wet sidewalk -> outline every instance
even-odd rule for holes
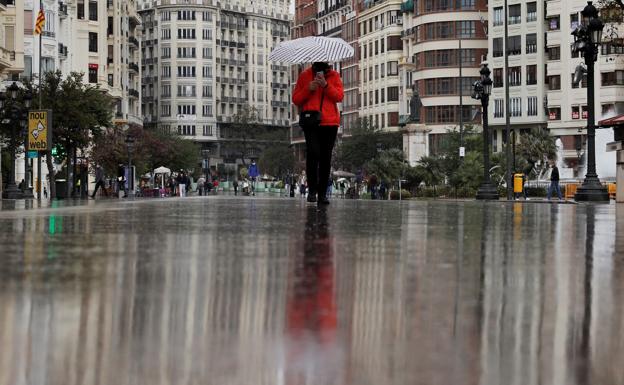
[[[624,361],[624,205],[574,205],[432,201],[393,202],[337,200],[323,212],[297,198],[196,197],[158,200],[65,202],[56,207],[28,208],[2,203],[0,218],[0,385],[166,384],[267,385],[452,385],[457,384],[504,385],[619,385],[624,384],[624,370],[616,363]]]

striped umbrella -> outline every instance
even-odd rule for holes
[[[284,62],[294,64],[318,62],[337,62],[354,56],[354,48],[342,39],[338,38],[332,38],[321,36],[311,36],[282,42],[273,50],[269,56],[270,61]]]

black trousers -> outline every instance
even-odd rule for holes
[[[106,196],[108,196],[108,194],[105,188],[104,181],[101,180],[97,182],[96,183],[92,196],[93,198],[96,196],[97,192],[100,187],[103,189],[105,197]]]
[[[320,127],[305,128],[304,132],[306,143],[306,171],[309,190],[310,195],[317,193],[324,198],[326,192],[331,169],[331,161],[333,148],[336,140],[338,127],[334,126],[322,126]]]

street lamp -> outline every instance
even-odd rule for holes
[[[30,181],[31,180],[30,173],[32,169],[29,164],[29,158],[27,157],[28,147],[28,137],[29,133],[28,126],[28,110],[30,109],[32,101],[32,95],[30,91],[27,91],[23,97],[23,103],[24,109],[20,123],[22,127],[23,133],[22,137],[24,138],[24,180],[26,184],[23,193],[25,198],[29,199],[33,199],[34,195],[31,187],[29,187]]]
[[[594,65],[597,60],[604,26],[602,21],[599,17],[598,10],[592,5],[592,1],[588,1],[587,6],[583,9],[582,14],[583,18],[586,22],[578,26],[576,30],[572,32],[574,39],[572,47],[575,53],[582,53],[587,67],[587,73],[588,113],[587,136],[587,172],[584,181],[575,194],[575,200],[580,201],[609,202],[608,189],[601,184],[596,171],[595,146],[595,84]]]
[[[490,138],[488,122],[488,106],[492,88],[492,81],[490,77],[491,72],[486,62],[484,63],[480,71],[481,79],[473,84],[473,89],[472,98],[481,101],[483,111],[482,112],[483,127],[482,131],[483,135],[483,148],[484,172],[483,181],[476,195],[476,199],[481,200],[499,200],[499,195],[497,189],[491,182],[490,175]]]
[[[19,95],[19,87],[15,81],[6,90],[6,94],[0,93],[0,108],[3,118],[0,122],[0,124],[7,122],[11,127],[9,148],[11,164],[9,166],[9,179],[6,188],[1,196],[5,199],[20,199],[24,198],[24,194],[18,187],[15,182],[15,164],[16,150],[19,139],[16,130],[16,123],[24,126],[27,122],[25,115],[32,99],[29,93],[24,95],[21,107],[17,105],[17,99]],[[10,105],[4,105],[8,99],[12,100]]]
[[[202,148],[203,162],[203,167],[204,173],[206,180],[208,180],[209,166],[208,161],[210,153],[210,149],[204,148],[203,150]]]
[[[131,133],[126,135],[125,143],[127,147],[128,155],[128,160],[127,183],[127,188],[128,192],[126,195],[129,197],[134,197],[134,174],[132,170],[132,152],[134,148],[135,140]]]

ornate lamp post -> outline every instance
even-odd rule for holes
[[[134,197],[134,174],[132,168],[132,154],[134,147],[135,142],[135,138],[131,134],[127,134],[125,141],[127,147],[128,155],[128,160],[127,183],[127,189],[128,191],[126,195],[129,197]]]
[[[15,159],[17,146],[20,141],[19,134],[16,129],[16,123],[21,125],[22,130],[27,123],[27,111],[30,107],[32,99],[31,93],[26,93],[22,99],[22,106],[18,106],[19,87],[14,81],[7,89],[6,95],[0,92],[0,109],[3,118],[0,123],[7,121],[11,128],[9,149],[11,156],[11,163],[9,167],[9,179],[5,190],[3,191],[2,198],[7,199],[20,199],[24,198],[24,194],[18,187],[15,182]],[[10,98],[11,104],[5,106],[5,102]]]
[[[484,63],[480,71],[481,79],[473,84],[473,99],[481,100],[482,107],[483,131],[483,148],[484,172],[483,181],[476,195],[476,200],[499,200],[499,195],[497,189],[491,182],[490,175],[490,136],[488,122],[488,109],[489,99],[492,89],[492,81],[490,77],[491,72],[486,62]]]
[[[602,21],[599,17],[598,10],[592,5],[592,1],[588,1],[587,5],[582,12],[582,16],[587,22],[576,29],[572,34],[574,38],[573,48],[574,52],[581,52],[584,58],[587,69],[588,114],[587,137],[587,172],[582,185],[578,189],[575,195],[575,200],[580,201],[609,202],[608,189],[601,184],[596,171],[595,146],[595,84],[594,65],[597,60],[604,26]]]
[[[203,169],[206,180],[208,180],[209,174],[209,166],[208,161],[210,153],[210,149],[206,148],[205,148],[201,150],[203,157]]]

